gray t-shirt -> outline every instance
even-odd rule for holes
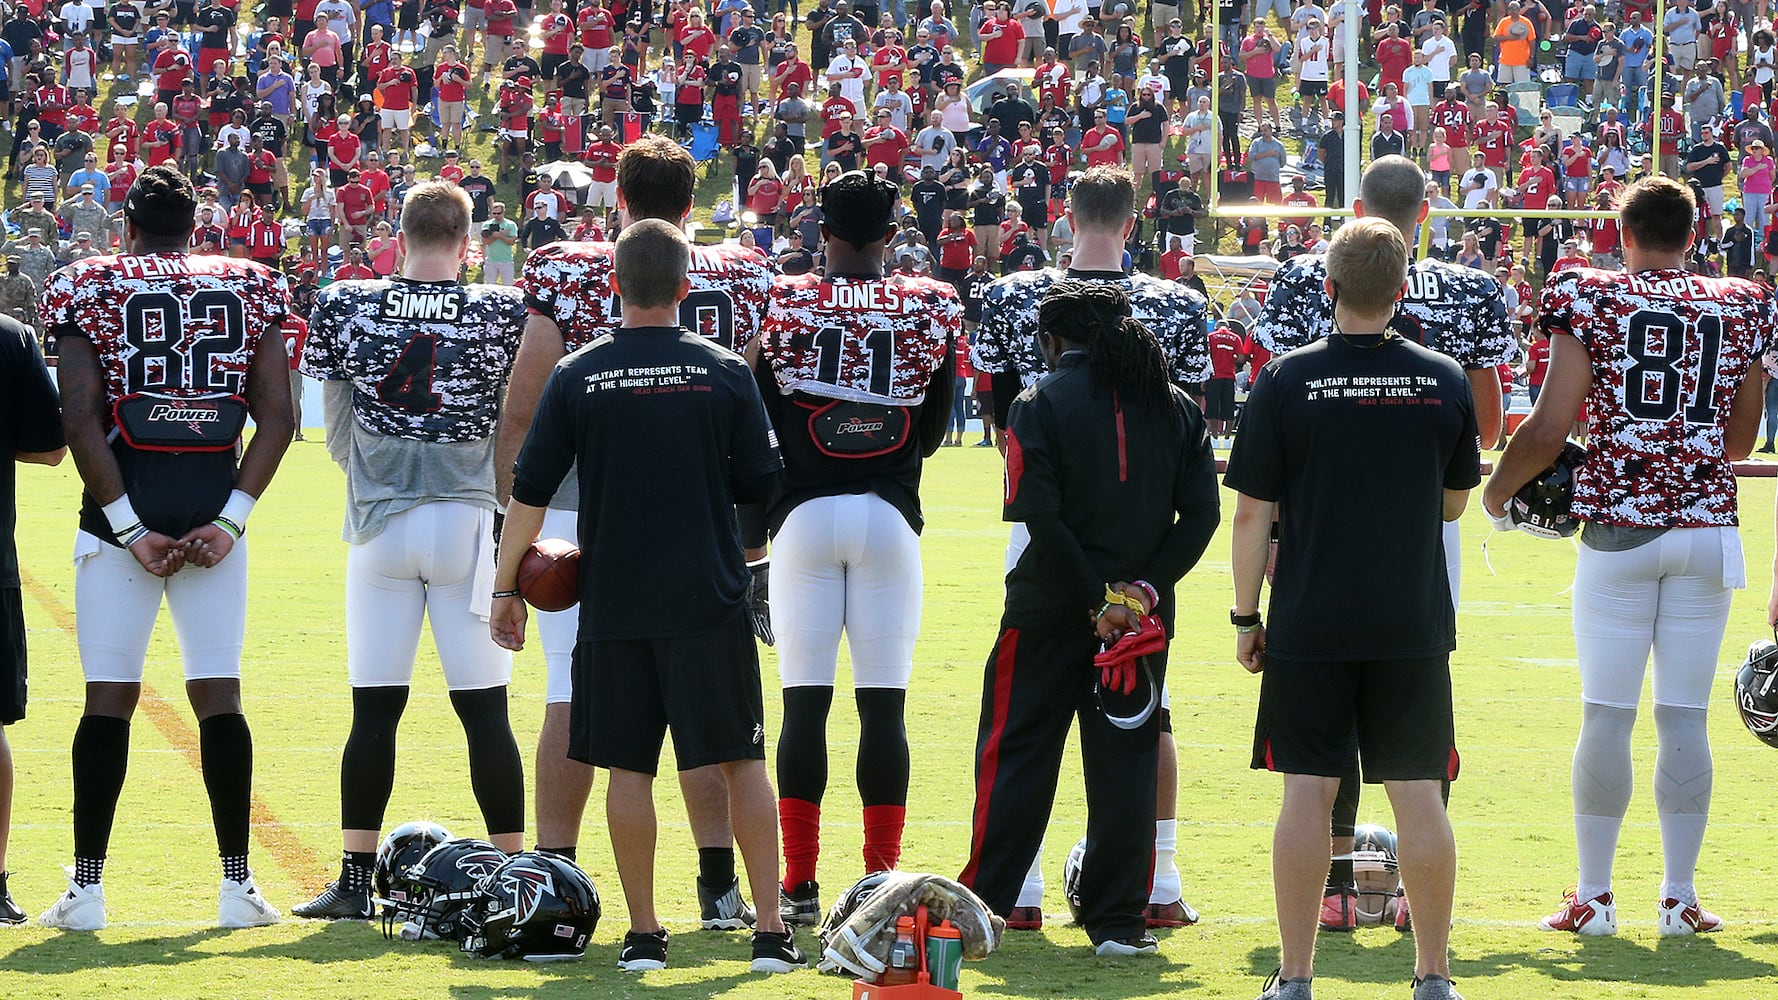
[[[380,434],[364,426],[352,412],[352,385],[344,381],[326,381],[323,386],[329,454],[347,475],[347,499],[343,539],[352,544],[367,542],[381,534],[389,517],[433,501],[456,501],[489,510],[497,509],[494,491],[494,437],[458,443],[423,441]]]
[[[1248,152],[1248,164],[1254,180],[1277,182],[1287,154],[1286,150],[1282,143],[1275,139],[1256,138],[1250,144]],[[1275,158],[1262,155],[1269,152],[1276,153]]]

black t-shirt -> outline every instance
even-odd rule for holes
[[[57,393],[31,330],[10,316],[0,316],[0,401],[0,458],[0,523],[5,533],[0,539],[0,588],[19,588],[20,580],[15,542],[16,522],[16,452],[51,452],[64,446]]]
[[[1173,586],[1202,552],[1218,520],[1219,500],[1211,442],[1200,410],[1180,389],[1170,387],[1166,401],[1145,413],[1094,383],[1086,352],[1070,352],[1059,359],[1054,370],[1012,402],[1007,437],[1005,520],[1028,523],[1034,539],[1008,575],[1004,624],[1047,629],[1091,627],[1088,615],[1102,603],[1104,582],[1144,580],[1156,587],[1162,599],[1155,612],[1171,623]],[[1075,553],[1051,549],[1041,528],[1046,519],[1059,524],[1079,547]],[[1180,515],[1202,515],[1201,538],[1192,537]]]
[[[112,33],[122,37],[134,37],[138,31],[141,19],[141,12],[133,2],[116,3],[111,9]]]
[[[1751,228],[1743,224],[1735,224],[1725,230],[1722,243],[1725,251],[1725,261],[1728,267],[1750,267],[1752,262],[1753,234]]]
[[[491,203],[496,190],[494,180],[484,175],[466,175],[458,181],[459,186],[469,195],[472,201],[472,222],[484,222],[489,218]]]
[[[576,61],[570,60],[563,63],[557,70],[557,78],[564,97],[585,100],[588,96],[588,88],[591,74],[585,65]]]
[[[1713,142],[1708,144],[1699,144],[1692,146],[1687,158],[1688,164],[1705,164],[1702,168],[1689,174],[1690,179],[1696,180],[1704,188],[1720,187],[1723,183],[1725,172],[1730,162],[1728,151],[1722,144]],[[1708,163],[1712,158],[1716,159],[1714,163]]]
[[[859,143],[858,136],[844,131],[838,131],[829,136],[826,141],[826,147],[829,159],[839,162],[843,172],[857,169]]]
[[[985,270],[978,272],[972,270],[966,272],[960,283],[965,320],[980,323],[982,307],[988,287],[998,277],[990,271]]]
[[[1334,335],[1275,359],[1262,370],[1247,400],[1224,482],[1231,490],[1280,505],[1280,538],[1269,613],[1268,650],[1281,658],[1315,661],[1426,658],[1455,648],[1455,621],[1443,548],[1443,490],[1467,490],[1480,483],[1478,431],[1469,381],[1456,361],[1405,340]],[[1368,584],[1354,587],[1354,573],[1360,573]]]
[[[940,62],[933,67],[931,74],[931,81],[935,89],[942,91],[949,82],[955,80],[961,82],[964,78],[965,72],[964,67],[956,63],[946,63]]]
[[[279,119],[270,114],[253,120],[250,126],[252,133],[259,136],[262,140],[266,149],[282,159],[284,153],[284,149],[288,136],[288,127]]]
[[[1005,196],[996,189],[983,187],[976,185],[971,187],[970,198],[974,203],[972,221],[975,226],[998,225],[1004,218]]]
[[[514,470],[513,498],[531,506],[546,507],[572,466],[578,465],[580,564],[580,640],[652,638],[692,634],[724,623],[743,606],[749,579],[734,505],[766,501],[782,467],[755,381],[743,358],[692,332],[667,328],[619,328],[561,361],[549,379]],[[671,614],[637,613],[637,594],[670,595]]]
[[[1163,142],[1163,131],[1168,119],[1165,109],[1157,102],[1140,102],[1129,110],[1131,114],[1137,111],[1147,111],[1148,117],[1130,126],[1130,142],[1135,143],[1151,144]]]
[[[235,14],[227,8],[217,5],[203,8],[196,13],[196,25],[201,37],[201,48],[219,49],[227,47],[229,30],[235,22]]]
[[[503,74],[513,74],[516,69],[517,75],[508,77],[515,80],[518,75],[526,75],[535,80],[543,76],[539,62],[527,55],[509,56],[502,64]]]
[[[919,227],[930,239],[942,228],[943,216],[948,190],[944,185],[935,180],[931,181],[921,180],[912,186],[911,195]]]
[[[1019,162],[1012,166],[1007,175],[1008,185],[1020,204],[1024,216],[1028,219],[1041,216],[1047,208],[1050,172],[1048,166],[1041,162]]]
[[[1491,218],[1484,218],[1475,224],[1472,228],[1477,235],[1479,245],[1485,257],[1494,258],[1504,235],[1502,225],[1499,220]]]
[[[736,96],[740,94],[742,70],[741,65],[731,60],[712,64],[707,71],[707,78],[714,83],[714,94],[722,96]]]

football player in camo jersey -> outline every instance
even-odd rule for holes
[[[75,550],[76,624],[87,695],[72,747],[75,863],[67,892],[39,919],[43,926],[96,931],[107,923],[102,874],[118,799],[128,766],[130,721],[141,692],[147,647],[164,598],[176,625],[189,700],[198,719],[200,757],[223,867],[217,922],[224,928],[275,924],[281,916],[258,892],[248,866],[253,741],[240,704],[240,674],[246,622],[248,516],[274,474],[295,430],[281,325],[288,310],[288,290],[281,275],[249,260],[188,254],[197,202],[190,180],[169,165],[145,169],[124,198],[124,254],[88,257],[56,271],[46,285],[43,313],[47,328],[62,343],[59,375],[65,435],[84,484]],[[242,429],[250,416],[257,426],[236,464]]]
[[[408,697],[422,621],[429,621],[451,701],[465,732],[471,781],[492,844],[511,854],[523,850],[524,772],[506,708],[512,656],[493,642],[487,626],[495,550],[494,435],[506,382],[525,325],[525,304],[518,289],[456,281],[468,246],[472,202],[460,186],[438,181],[417,185],[404,199],[398,240],[405,262],[399,278],[336,281],[318,293],[301,369],[323,383],[328,450],[346,475],[346,642],[354,715],[339,767],[344,855],[338,880],[292,913],[320,919],[367,919],[374,915],[371,881],[386,806],[394,783],[396,734]]]
[[[563,241],[549,244],[526,257],[521,284],[529,311],[523,342],[515,361],[496,449],[497,492],[503,503],[510,495],[511,469],[530,425],[544,385],[557,362],[617,326],[622,315],[611,281],[614,257],[613,243]],[[546,708],[537,751],[537,835],[540,848],[574,858],[582,816],[593,785],[594,769],[568,757],[572,660],[579,606],[555,613],[538,613],[537,631],[546,656]],[[756,334],[764,315],[772,274],[757,253],[733,244],[692,247],[690,291],[680,306],[681,324],[737,352]],[[697,887],[705,929],[740,929],[753,925],[753,911],[743,900],[734,867],[733,838],[727,814],[728,788],[718,768],[680,771],[679,779],[700,861]],[[691,210],[696,183],[695,163],[684,149],[660,136],[646,136],[624,148],[617,163],[618,207],[623,224],[652,217],[680,225]],[[541,537],[578,542],[576,525],[579,505],[575,476],[569,475],[549,506]],[[769,569],[761,550],[748,553],[754,572],[755,629],[762,641],[772,641],[763,604]]]
[[[921,612],[920,481],[924,461],[943,443],[956,378],[954,352],[962,325],[962,307],[952,285],[932,278],[883,273],[884,244],[892,233],[897,193],[894,183],[856,170],[825,184],[820,193],[826,248],[826,273],[777,278],[757,349],[756,374],[786,462],[782,491],[766,511],[776,562],[771,630],[777,635],[785,714],[776,759],[785,864],[779,909],[786,923],[814,926],[822,917],[817,881],[821,805],[827,778],[826,732],[842,632],[850,648],[860,726],[857,778],[862,806],[864,873],[897,868],[905,819],[910,767],[904,712]]]
[[[1626,273],[1574,268],[1552,277],[1541,293],[1539,317],[1553,344],[1547,378],[1532,414],[1516,432],[1483,493],[1483,506],[1498,526],[1512,497],[1558,458],[1574,415],[1585,404],[1589,422],[1585,461],[1574,471],[1572,514],[1584,523],[1573,585],[1573,624],[1581,684],[1582,718],[1571,774],[1580,877],[1560,910],[1540,921],[1542,929],[1590,935],[1614,934],[1617,925],[1611,874],[1618,837],[1632,791],[1632,733],[1651,650],[1656,751],[1654,794],[1662,841],[1663,877],[1655,908],[1660,935],[1682,935],[1719,929],[1724,921],[1700,906],[1693,880],[1708,820],[1713,775],[1706,715],[1733,591],[1745,585],[1734,463],[1749,456],[1755,444],[1764,401],[1758,359],[1770,349],[1775,309],[1771,288],[1747,280],[1693,275],[1684,268],[1693,233],[1694,196],[1685,184],[1656,176],[1633,183],[1618,199]]]
[[[1498,445],[1502,421],[1502,395],[1497,366],[1516,361],[1520,347],[1507,322],[1505,300],[1499,282],[1482,271],[1433,258],[1410,263],[1407,288],[1391,329],[1400,336],[1455,359],[1469,374],[1483,449]],[[1252,337],[1276,357],[1326,336],[1333,328],[1333,307],[1325,289],[1326,255],[1300,255],[1278,268]],[[1376,159],[1364,172],[1356,207],[1357,215],[1382,218],[1397,226],[1412,247],[1414,233],[1427,214],[1426,177],[1415,163],[1397,155]],[[1321,925],[1325,930],[1344,931],[1356,927],[1356,893],[1350,856],[1361,786],[1355,742],[1353,756],[1334,808],[1332,854]],[[1453,603],[1458,601],[1461,581],[1460,523],[1450,520],[1444,524],[1445,557]],[[1398,909],[1397,927],[1409,929],[1408,906]]]
[[[1206,324],[1208,305],[1203,296],[1181,284],[1122,269],[1125,242],[1135,224],[1133,178],[1127,169],[1100,165],[1088,170],[1070,188],[1067,213],[1075,234],[1072,267],[1011,274],[990,284],[982,309],[982,321],[971,337],[971,360],[977,371],[991,373],[996,427],[1005,427],[1012,401],[1049,371],[1038,342],[1038,311],[1046,290],[1063,279],[1102,281],[1118,286],[1128,299],[1133,317],[1153,331],[1166,357],[1171,381],[1192,394],[1211,376]],[[1177,753],[1170,725],[1170,699],[1163,687],[1154,883],[1147,915],[1151,927],[1182,927],[1197,922],[1198,912],[1182,899],[1176,861]],[[1014,909],[1008,916],[1008,928],[1024,930],[1041,928],[1044,884],[1041,847]],[[1023,523],[1012,525],[1005,565],[1010,574],[1030,540]]]

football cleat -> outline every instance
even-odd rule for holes
[[[368,920],[376,915],[369,888],[344,889],[338,881],[330,884],[313,900],[293,907],[292,914],[303,918],[332,920]]]
[[[799,926],[816,927],[822,919],[818,884],[811,879],[797,884],[791,891],[786,891],[780,886],[779,902],[781,918],[786,925],[793,927]]]
[[[1414,979],[1412,996],[1413,1000],[1464,1000],[1456,990],[1454,984],[1447,978],[1434,975]]]
[[[1158,943],[1154,937],[1145,933],[1139,936],[1123,939],[1110,939],[1100,942],[1095,948],[1095,955],[1102,957],[1123,957],[1145,955],[1152,955],[1158,953]]]
[[[1276,971],[1268,977],[1262,992],[1256,1000],[1313,1000],[1312,980],[1307,978],[1291,979],[1286,980],[1281,977],[1281,971]]]
[[[1685,903],[1673,898],[1662,899],[1658,909],[1658,933],[1663,936],[1672,936],[1711,932],[1721,929],[1723,922],[1720,917],[1703,909],[1697,902]]]
[[[1412,923],[1408,897],[1404,895],[1398,899],[1394,919],[1394,925],[1396,930],[1401,933],[1412,933]]]
[[[1180,899],[1169,903],[1158,904],[1152,903],[1148,904],[1145,910],[1146,926],[1151,929],[1160,928],[1177,928],[1191,926],[1198,922],[1200,914],[1191,906]]]
[[[751,948],[752,952],[751,971],[765,973],[786,973],[808,968],[807,958],[795,943],[791,932],[787,931],[781,934],[756,930],[752,935]]]
[[[235,929],[274,925],[282,919],[282,913],[262,896],[250,874],[244,882],[238,882],[225,878],[221,882],[219,892],[218,926],[224,929]]]
[[[27,915],[16,903],[12,898],[7,884],[9,873],[0,872],[0,925],[12,925],[23,924],[28,919]]]
[[[97,883],[84,887],[73,881],[71,867],[68,871],[69,877],[69,888],[55,903],[37,919],[43,927],[76,931],[96,931],[104,928],[107,922],[102,884]]]
[[[753,926],[756,919],[755,911],[742,899],[738,878],[732,879],[726,890],[719,893],[708,889],[701,880],[695,880],[698,897],[700,902],[702,927],[707,930],[740,930]]]
[[[1011,930],[1028,930],[1033,931],[1042,929],[1044,915],[1040,906],[1018,906],[1011,910],[1006,919],[1006,929]]]
[[[664,928],[656,932],[648,933],[630,931],[625,934],[618,964],[620,970],[628,972],[655,971],[665,969],[669,935]]]
[[[1355,930],[1357,923],[1357,894],[1353,886],[1348,885],[1337,891],[1324,894],[1319,920],[1320,930],[1332,932],[1349,932]]]
[[[1540,929],[1552,931],[1562,931],[1591,936],[1606,936],[1615,934],[1617,927],[1613,894],[1607,892],[1586,901],[1578,900],[1575,892],[1571,890],[1565,894],[1565,904],[1562,909],[1540,921]]]

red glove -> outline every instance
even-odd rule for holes
[[[1110,647],[1095,655],[1094,662],[1101,670],[1101,686],[1108,690],[1127,695],[1133,691],[1136,683],[1136,666],[1141,657],[1164,651],[1168,643],[1163,624],[1153,614],[1139,618],[1137,630],[1126,633]]]

